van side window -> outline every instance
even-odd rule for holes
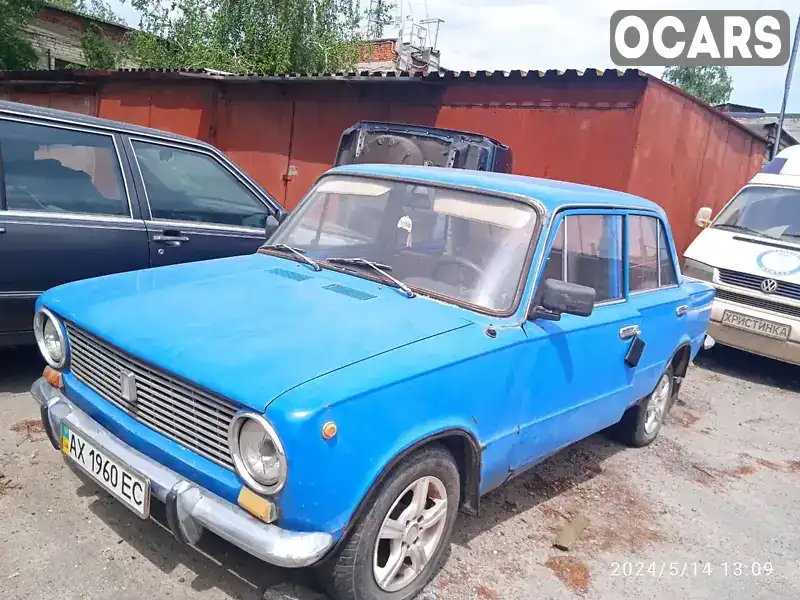
[[[667,237],[664,224],[660,222],[659,233],[659,254],[660,276],[660,287],[677,285],[677,280],[676,271],[672,256],[668,237]]]
[[[122,178],[118,155],[111,136],[42,125],[4,120],[0,120],[0,146],[5,176],[5,190],[8,210],[119,216],[131,216]]]
[[[596,303],[623,298],[622,283],[622,225],[622,217],[615,215],[569,215],[561,224],[557,233],[545,266],[542,280],[549,278],[563,280],[594,288],[596,292]]]
[[[628,216],[629,280],[630,291],[635,292],[651,290],[659,287],[658,248],[659,224],[656,218],[637,215]]]
[[[217,159],[206,153],[133,140],[132,144],[144,184],[147,198],[153,219],[186,221],[263,228],[270,210]]]

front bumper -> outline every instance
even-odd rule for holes
[[[31,394],[40,406],[43,425],[53,446],[60,450],[60,427],[62,421],[78,429],[95,444],[151,480],[151,495],[165,503],[170,528],[178,541],[196,545],[205,528],[262,560],[281,567],[305,567],[318,562],[335,543],[332,535],[322,532],[298,532],[286,530],[258,520],[244,510],[189,481],[139,452],[109,432],[77,407],[43,377],[32,385]]]
[[[719,344],[735,348],[791,364],[800,365],[800,344],[797,340],[800,323],[797,319],[776,313],[760,310],[754,307],[717,298],[714,300],[710,322],[707,331]],[[792,334],[789,339],[785,341],[768,337],[749,331],[731,327],[722,324],[725,309],[756,318],[783,324],[792,328]]]

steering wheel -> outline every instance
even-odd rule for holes
[[[439,273],[442,268],[450,265],[454,265],[460,267],[465,267],[473,272],[473,281],[479,278],[484,274],[484,270],[474,263],[465,258],[457,256],[445,257],[440,258],[432,273],[431,277],[438,281],[439,280]],[[459,283],[464,284],[463,277]]]

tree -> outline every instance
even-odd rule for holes
[[[35,13],[37,6],[36,0],[0,0],[0,70],[18,70],[34,68],[37,62],[37,57],[31,44],[24,32],[24,28],[30,19]]]
[[[721,104],[729,101],[733,88],[733,82],[725,67],[719,66],[700,66],[696,67],[672,66],[665,69],[662,76],[664,80],[675,85],[690,94],[711,105]]]
[[[140,30],[130,35],[133,58],[144,67],[171,68],[209,68],[241,74],[250,73],[312,72],[346,70],[355,66],[364,16],[360,10],[358,0],[131,0],[131,5],[141,13]]]
[[[385,27],[394,22],[394,12],[396,8],[396,4],[383,0],[372,0],[371,6],[366,15],[367,25],[366,34],[369,39],[378,39],[383,37]]]

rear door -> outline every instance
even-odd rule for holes
[[[252,253],[266,241],[265,226],[268,215],[279,217],[282,210],[276,202],[268,197],[231,164],[207,149],[164,141],[131,137],[127,140],[126,148],[135,166],[137,187],[148,232],[152,266],[159,266]]]
[[[0,346],[30,341],[34,301],[43,290],[67,282],[111,273],[147,268],[149,264],[147,234],[136,203],[131,201],[129,186],[130,174],[127,163],[121,159],[119,137],[113,132],[75,125],[46,122],[20,116],[2,115],[0,119],[0,151],[2,170],[0,202]]]
[[[646,213],[628,215],[628,274],[631,304],[641,315],[641,338],[646,344],[636,371],[634,387],[635,399],[643,398],[653,391],[668,362],[681,342],[681,336],[686,333],[688,327],[680,322],[688,318],[689,300],[685,289],[679,286],[673,248],[664,222],[657,216]]]

